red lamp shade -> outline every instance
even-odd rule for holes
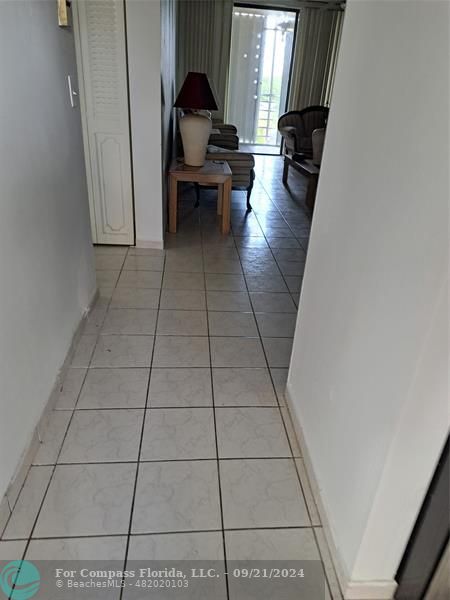
[[[205,110],[217,110],[218,108],[210,83],[206,74],[197,72],[189,72],[186,77],[176,100],[174,106],[179,108]]]

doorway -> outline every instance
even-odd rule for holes
[[[101,3],[78,1],[73,2],[73,18],[80,96],[80,102],[88,188],[92,241],[97,244],[134,244],[134,216],[131,162],[131,149],[129,124],[128,75],[125,24],[125,6],[123,0],[105,0]]]
[[[260,154],[280,154],[281,140],[277,127],[278,117],[286,111],[293,50],[297,19],[297,11],[243,6],[235,4],[233,12],[229,80],[227,100],[227,121],[236,125],[239,134],[241,149]]]

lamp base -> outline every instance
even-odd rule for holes
[[[179,120],[179,126],[183,144],[185,165],[199,167],[204,166],[206,155],[206,150],[212,127],[211,119],[206,116],[198,114],[188,114]]]

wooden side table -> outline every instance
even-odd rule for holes
[[[222,234],[228,234],[230,230],[230,217],[232,178],[231,169],[226,161],[213,161],[209,160],[201,167],[190,167],[181,162],[174,160],[171,165],[169,172],[169,232],[176,233],[177,227],[178,182],[189,182],[210,185],[217,185],[218,191],[217,213],[222,216],[222,221],[221,230]]]
[[[314,208],[315,199],[320,169],[313,164],[312,160],[307,159],[302,161],[296,161],[288,155],[284,155],[283,182],[285,186],[287,182],[289,165],[291,166],[302,174],[308,178],[308,183],[306,197],[306,205],[312,212]]]

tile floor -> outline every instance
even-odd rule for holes
[[[290,176],[290,194],[281,183],[282,162],[279,157],[257,157],[257,177],[252,197],[253,213],[246,215],[243,193],[233,192],[231,236],[221,237],[217,223],[214,192],[203,190],[200,209],[194,209],[192,191],[186,188],[181,209],[178,235],[168,235],[166,251],[116,247],[96,247],[96,261],[101,296],[86,323],[35,460],[1,538],[0,557],[10,553],[33,558],[116,558],[125,562],[133,558],[232,558],[321,559],[328,579],[327,598],[341,598],[283,394],[289,362],[311,220],[303,205],[305,182],[295,173]],[[231,589],[222,596],[238,600]]]

